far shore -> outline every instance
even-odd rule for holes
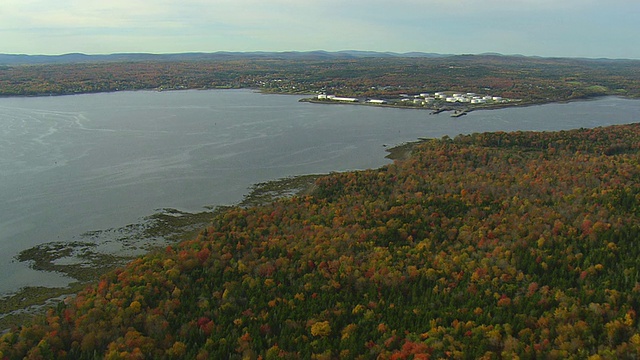
[[[519,99],[506,102],[490,104],[479,104],[443,103],[434,104],[442,106],[428,106],[400,105],[392,103],[387,103],[381,104],[362,101],[354,102],[319,100],[314,97],[306,97],[299,99],[299,102],[307,102],[315,104],[342,105],[351,105],[368,106],[382,108],[407,109],[412,110],[429,110],[435,114],[454,111],[462,112],[462,115],[479,110],[494,110],[515,107],[523,107],[541,105],[556,103],[566,103],[578,101],[589,101],[612,96],[630,99],[639,99],[636,97],[626,96],[619,94],[600,94],[590,96],[575,98],[537,99],[533,100],[527,99]],[[302,93],[298,93],[270,91],[261,88],[241,87],[232,87],[186,88],[148,88],[102,91],[66,92],[59,92],[35,94],[26,94],[14,95],[0,94],[0,99],[7,98],[18,98],[51,97],[97,94],[104,94],[126,92],[148,91],[157,92],[169,92],[191,90],[205,91],[212,90],[249,90],[268,95],[313,96],[314,94],[308,92]]]

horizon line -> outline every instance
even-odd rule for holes
[[[405,52],[349,49],[341,50],[326,50],[319,49],[315,50],[278,50],[274,51],[264,50],[238,51],[225,50],[209,51],[162,52],[125,52],[103,53],[95,53],[73,52],[55,54],[33,53],[0,53],[0,56],[7,56],[48,57],[81,56],[93,57],[91,56],[130,56],[134,55],[153,56],[197,55],[234,54],[242,55],[243,54],[287,54],[291,53],[296,54],[311,54],[315,53],[338,54],[354,54],[387,55],[399,57],[405,56],[410,57],[423,57],[419,55],[444,57],[463,56],[493,56],[516,57],[534,58],[557,59],[578,59],[601,60],[623,60],[638,61],[640,59],[630,58],[619,58],[602,56],[600,57],[578,56],[558,56],[510,54],[495,52],[469,53],[444,53],[420,51],[409,51]]]

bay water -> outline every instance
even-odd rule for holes
[[[254,184],[291,176],[373,168],[389,163],[385,156],[388,147],[424,138],[436,138],[476,132],[525,130],[550,131],[633,123],[640,120],[640,101],[609,97],[597,100],[472,112],[460,118],[451,118],[447,112],[431,116],[428,111],[347,105],[328,105],[299,102],[300,96],[262,94],[249,90],[171,91],[167,92],[140,91],[53,97],[0,98],[0,274],[0,295],[14,292],[25,286],[64,286],[72,280],[60,274],[36,271],[14,257],[21,251],[43,243],[78,241],[84,233],[124,227],[138,222],[163,208],[173,208],[189,212],[203,211],[205,207],[236,204],[247,195]]]

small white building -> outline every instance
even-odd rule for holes
[[[387,102],[386,100],[378,99],[370,99],[366,102],[373,104],[386,104]]]
[[[327,95],[325,94],[319,94],[317,97],[318,100],[325,100],[327,99]]]
[[[493,99],[491,100],[496,101],[502,101],[502,97],[496,96],[495,96],[491,98]]]
[[[445,101],[448,102],[457,102],[457,99],[454,97],[446,97]]]
[[[426,93],[420,93],[419,96],[423,98],[425,98],[429,97],[430,94]]]

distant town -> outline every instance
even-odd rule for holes
[[[396,97],[385,98],[353,97],[344,97],[323,93],[318,95],[314,98],[300,100],[302,101],[328,103],[343,103],[384,106],[397,107],[409,107],[433,110],[432,114],[436,114],[444,111],[453,111],[451,116],[456,117],[464,115],[473,110],[483,108],[491,108],[502,107],[520,102],[522,100],[504,98],[500,96],[494,96],[486,94],[479,94],[471,92],[463,93],[448,91],[432,93],[421,93],[413,95],[407,94],[401,94]]]

